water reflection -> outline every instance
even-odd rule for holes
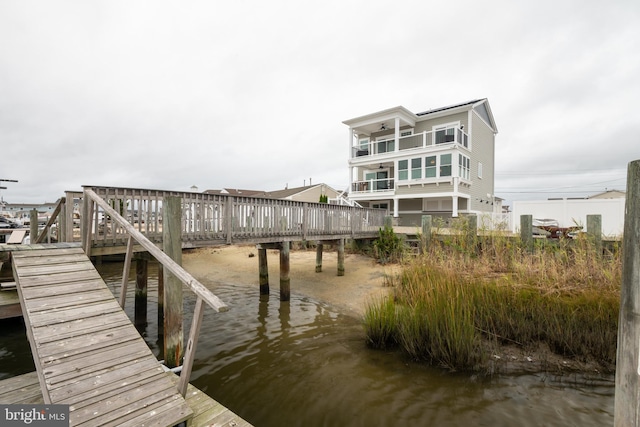
[[[230,306],[230,311],[221,313],[205,310],[192,378],[192,383],[256,426],[308,425],[319,426],[388,426],[392,425],[483,426],[597,426],[613,424],[613,378],[590,378],[583,375],[554,376],[545,374],[499,375],[489,378],[463,373],[453,374],[405,360],[396,353],[370,350],[366,346],[360,321],[341,314],[331,306],[297,294],[293,288],[290,302],[280,302],[278,296],[260,295],[258,286],[226,283],[208,283],[202,281]],[[31,359],[24,335],[7,340],[3,323],[3,343],[0,347],[0,360],[4,370],[21,369],[26,372],[34,368],[18,367]],[[157,323],[157,281],[150,263],[148,320],[140,329],[147,343],[160,358],[161,345]],[[121,265],[102,264],[101,270],[115,294],[119,293]],[[192,294],[185,292],[185,336],[187,336],[195,299]],[[127,297],[127,313],[134,318],[132,290]],[[27,348],[27,357],[20,346]]]

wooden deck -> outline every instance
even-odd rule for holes
[[[188,427],[221,426],[252,427],[249,423],[214,400],[192,385],[188,385],[186,401],[193,412],[193,416],[188,422]],[[0,381],[0,404],[40,404],[44,403],[36,371]],[[177,385],[178,377],[172,373],[165,373],[172,382]]]
[[[22,312],[18,295],[16,289],[5,289],[0,285],[0,320],[3,319],[18,317],[22,316]]]
[[[125,314],[88,258],[80,248],[54,248],[35,250],[14,250],[12,254],[14,272],[26,327],[44,402],[70,405],[70,425],[116,425],[120,426],[157,425],[173,426],[191,417],[193,413]]]

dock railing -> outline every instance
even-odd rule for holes
[[[134,242],[141,246],[197,296],[192,323],[185,352],[183,365],[177,390],[185,397],[190,377],[201,323],[203,315],[203,303],[205,302],[217,312],[228,311],[227,305],[148,239],[113,208],[110,204],[91,189],[84,189],[84,203],[90,205],[90,210],[95,210],[94,205],[110,217],[111,221],[123,230],[128,236],[121,291],[119,301],[122,308],[124,308],[128,280],[133,251]],[[83,244],[86,252],[91,242],[90,235],[88,232]]]
[[[228,195],[125,188],[85,186],[85,190],[91,190],[136,229],[154,243],[162,242],[162,202],[167,196],[180,197],[182,201],[182,236],[183,248],[201,247],[215,245],[253,243],[257,244],[270,242],[304,240],[324,240],[344,238],[359,238],[376,237],[379,229],[384,226],[385,210],[321,203],[313,203],[257,197],[241,197]],[[126,246],[127,232],[121,224],[112,220],[111,216],[101,207],[84,201],[82,195],[67,193],[67,199],[75,198],[74,204],[81,204],[82,233],[71,233],[68,226],[65,241],[78,240],[80,234],[87,249],[105,252],[114,247]],[[90,247],[86,240],[90,236]]]

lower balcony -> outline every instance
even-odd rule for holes
[[[351,184],[351,194],[367,194],[376,193],[391,192],[395,191],[394,179],[390,178],[386,178],[382,179],[374,179],[362,181],[356,181]]]

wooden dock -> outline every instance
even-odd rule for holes
[[[0,283],[0,320],[22,316],[22,312],[18,295],[15,287],[4,287],[5,283]]]
[[[53,248],[49,249],[12,251],[13,267],[25,323],[44,403],[70,405],[70,425],[155,425],[173,426],[192,417],[193,412],[120,307],[89,259],[80,248]]]
[[[185,398],[188,406],[193,412],[193,417],[188,420],[188,427],[222,426],[251,427],[249,423],[214,400],[192,385],[189,384]],[[37,373],[33,372],[0,381],[0,404],[43,404],[44,402],[40,388]],[[174,373],[165,373],[176,386],[179,378]]]

